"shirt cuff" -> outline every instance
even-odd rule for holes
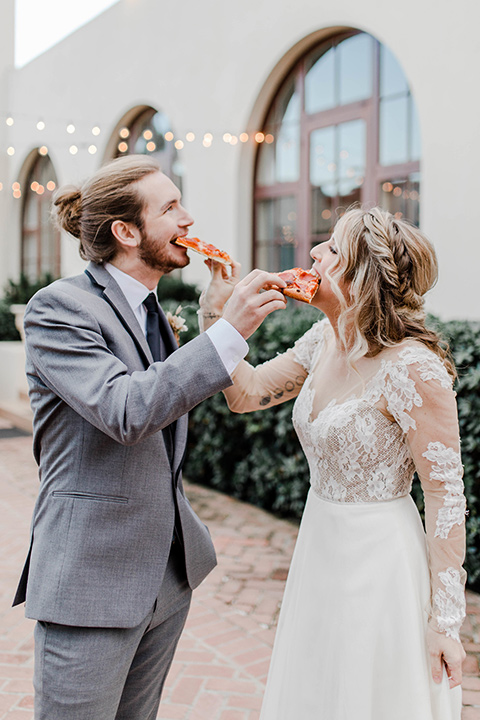
[[[214,345],[228,373],[231,375],[239,363],[248,353],[248,344],[236,329],[227,321],[221,318],[205,331]]]

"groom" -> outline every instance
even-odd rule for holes
[[[249,284],[233,294],[226,313],[210,330],[179,348],[156,298],[156,286],[162,275],[189,263],[185,249],[173,244],[175,238],[186,235],[193,220],[182,206],[179,190],[149,157],[129,156],[104,165],[80,190],[73,188],[58,191],[55,203],[58,224],[79,239],[81,257],[91,261],[83,274],[58,281],[40,291],[29,304],[25,316],[27,371],[34,422],[34,455],[39,466],[40,488],[33,516],[31,546],[14,603],[26,602],[26,616],[38,620],[35,629],[35,719],[44,720],[154,720],[164,682],[187,615],[193,590],[217,564],[208,530],[194,513],[185,496],[181,478],[187,431],[187,412],[204,399],[232,384],[230,374],[249,348],[245,342],[267,315],[284,301],[277,290],[259,292],[272,276],[257,271]]]

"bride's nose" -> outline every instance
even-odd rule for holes
[[[313,260],[317,260],[320,261],[322,257],[321,247],[321,243],[313,247],[310,252],[310,255]]]

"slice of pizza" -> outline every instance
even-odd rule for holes
[[[205,243],[198,238],[177,237],[174,242],[174,244],[193,250],[197,252],[205,257],[227,265],[232,265],[232,258],[225,252],[220,250],[213,245]]]
[[[280,290],[284,295],[307,303],[311,302],[318,288],[320,280],[317,276],[300,268],[294,268],[276,274],[287,283],[287,287]]]

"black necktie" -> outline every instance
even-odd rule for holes
[[[150,348],[154,362],[162,361],[166,359],[167,353],[165,343],[161,341],[160,322],[160,318],[157,300],[155,295],[152,291],[143,302],[147,310],[147,342]],[[163,433],[168,455],[171,463],[173,459],[174,433],[174,428],[175,422],[163,429]]]
[[[144,305],[147,311],[147,342],[150,348],[153,358],[155,362],[162,360],[162,347],[160,331],[158,303],[155,295],[152,291],[143,302]]]

